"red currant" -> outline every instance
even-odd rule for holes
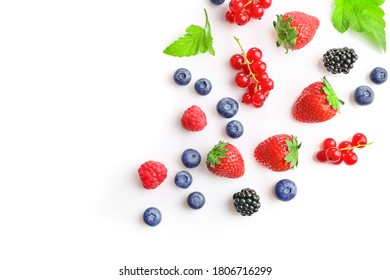
[[[249,13],[245,11],[241,12],[235,15],[235,23],[238,25],[244,25],[249,22],[250,18]]]
[[[339,149],[335,147],[330,147],[325,150],[325,155],[328,161],[334,163],[338,162],[341,158],[342,160],[343,155]]]
[[[368,142],[366,136],[364,134],[360,133],[355,133],[357,134],[354,134],[351,141],[353,145],[354,146],[358,148],[364,148],[367,143]]]
[[[235,22],[234,18],[235,20],[235,13],[230,10],[226,12],[225,15],[225,20],[230,23],[234,23]]]
[[[274,83],[272,79],[268,78],[266,79],[261,81],[262,88],[263,88],[268,91],[273,89],[274,87]]]
[[[242,101],[244,104],[248,104],[248,105],[252,103],[252,98],[253,94],[249,92],[247,92],[243,94],[242,97]]]
[[[259,92],[254,93],[252,97],[252,102],[254,105],[258,105],[263,104],[266,99],[266,97],[263,92],[257,91]]]
[[[343,159],[344,163],[348,165],[354,165],[358,160],[357,154],[353,152],[348,152],[350,153],[344,154]]]
[[[238,72],[235,77],[235,81],[236,85],[242,88],[243,88],[247,87],[250,83],[250,77],[243,72]]]
[[[229,9],[233,12],[237,14],[243,11],[245,5],[245,1],[243,0],[231,0],[229,4]]]
[[[264,13],[264,7],[263,7],[259,4],[254,4],[250,6],[249,12],[250,16],[254,19],[261,19],[263,17]]]
[[[262,89],[261,87],[260,84],[254,83],[250,83],[248,87],[248,92],[253,93],[263,90]]]
[[[262,61],[254,61],[250,66],[251,70],[253,73],[253,74],[257,76],[261,74],[266,71],[266,64]]]
[[[348,141],[343,141],[339,143],[338,147],[344,155],[345,154],[351,152],[352,152],[353,148],[352,142]]]
[[[231,57],[229,63],[234,70],[239,70],[235,77],[235,84],[243,88],[247,87],[247,91],[242,94],[242,102],[245,104],[253,104],[254,107],[259,108],[263,105],[270,92],[273,88],[273,80],[269,78],[267,73],[265,72],[266,68],[266,63],[262,61],[262,51],[257,47],[253,47],[245,51],[240,43],[238,38],[234,37],[241,50],[241,54],[236,54]],[[245,0],[248,1],[245,8],[247,10],[239,14],[247,13],[253,3],[258,4],[258,0]]]
[[[245,61],[243,55],[239,54],[235,54],[230,58],[229,63],[232,68],[236,70],[241,70],[245,64]]]
[[[269,8],[272,4],[272,0],[260,0],[260,5],[265,9]]]
[[[255,62],[256,61],[260,61],[262,57],[262,52],[259,48],[255,47],[253,47],[249,49],[246,54],[247,58],[247,60],[251,63]]]
[[[260,73],[262,74],[256,75],[257,80],[261,82],[266,80],[270,78],[269,77],[267,73],[265,72]]]
[[[326,159],[325,151],[323,150],[321,150],[317,152],[316,155],[316,159],[321,162],[327,162],[327,157]]]
[[[337,143],[336,142],[333,138],[327,138],[322,142],[322,146],[321,146],[323,150],[326,150],[331,147],[336,147]]]

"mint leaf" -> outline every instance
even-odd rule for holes
[[[213,38],[211,32],[211,27],[209,22],[207,12],[205,8],[206,23],[204,29],[200,26],[196,25],[191,25],[185,29],[186,34],[176,40],[164,49],[163,53],[169,55],[179,57],[186,57],[208,52],[213,55],[216,55],[212,45],[213,43]]]
[[[332,16],[332,22],[335,29],[342,33],[346,31],[350,28],[357,32],[361,33],[374,43],[385,51],[386,51],[386,39],[385,28],[386,24],[384,18],[385,13],[380,6],[384,3],[384,0],[334,0],[335,6]]]

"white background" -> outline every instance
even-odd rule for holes
[[[242,27],[225,23],[224,18],[228,2],[216,7],[207,0],[131,1],[76,0],[63,1],[0,1],[0,228],[1,279],[139,279],[118,274],[122,267],[167,268],[201,268],[209,271],[208,275],[195,279],[225,279],[210,275],[214,266],[272,266],[273,272],[267,279],[389,279],[388,263],[390,248],[388,216],[390,210],[388,174],[389,142],[386,132],[389,115],[389,84],[373,85],[368,78],[369,71],[377,66],[389,67],[389,56],[352,31],[340,35],[331,24],[332,1],[274,1],[261,21],[253,21]],[[229,96],[240,100],[242,91],[232,83],[235,72],[227,66],[230,56],[241,51],[232,36],[238,36],[245,49],[255,46],[260,47],[275,87],[261,110],[242,104],[236,117],[245,127],[244,136],[230,142],[239,148],[246,162],[246,174],[236,180],[217,177],[208,172],[204,164],[191,171],[195,181],[188,190],[178,189],[173,183],[174,174],[184,168],[179,157],[187,147],[200,150],[204,160],[208,151],[220,140],[229,140],[223,131],[227,120],[216,115],[215,104],[221,97]],[[345,104],[341,113],[328,122],[319,124],[301,124],[291,119],[290,108],[302,89],[325,75]],[[312,42],[303,49],[285,54],[283,49],[275,46],[275,33],[272,26],[275,15],[292,10],[300,10],[319,17],[321,24]],[[259,142],[276,133],[295,134],[302,143],[298,169],[281,173],[272,172],[257,164],[253,157],[253,150]],[[203,54],[188,58],[169,57],[161,52],[167,45],[184,34],[185,28],[191,24],[204,25],[204,8],[208,10],[216,55]],[[338,141],[349,139],[355,132],[362,132],[375,144],[358,151],[359,161],[355,166],[333,166],[316,162],[313,157],[323,139],[333,137]],[[331,47],[353,47],[360,57],[350,74],[331,75],[321,65],[322,54]],[[157,160],[166,164],[169,173],[165,182],[156,190],[143,190],[136,171],[145,160]],[[231,195],[245,187],[254,188],[261,197],[262,206],[258,214],[242,218],[232,207]],[[208,116],[208,125],[202,132],[192,133],[183,130],[179,122],[182,111],[194,104],[200,106]],[[297,197],[289,202],[278,201],[272,194],[273,185],[283,177],[295,181],[298,187]],[[371,86],[376,94],[374,103],[364,108],[353,103],[352,93],[361,83]],[[162,211],[163,219],[159,227],[147,227],[142,220],[142,213],[148,206],[156,206]],[[200,210],[191,210],[185,203],[187,195],[194,190],[204,192],[207,204]],[[173,71],[184,66],[192,72],[193,79],[189,86],[179,87],[172,80]],[[207,96],[198,96],[193,89],[194,82],[203,76],[213,81],[213,91]],[[250,276],[242,276],[238,279],[255,279]],[[382,7],[385,11],[390,8],[387,2]]]

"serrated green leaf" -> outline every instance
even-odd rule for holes
[[[215,166],[220,164],[221,163],[220,159],[222,158],[226,158],[227,156],[227,151],[226,144],[227,146],[228,142],[221,141],[216,145],[215,145],[207,155],[206,164],[212,168],[215,168]]]
[[[289,153],[284,159],[285,161],[290,163],[290,168],[293,168],[297,166],[298,164],[298,151],[300,148],[302,144],[303,143],[298,143],[297,137],[295,136],[291,136],[292,140],[288,139],[286,139],[286,143]]]
[[[163,52],[168,55],[176,56],[180,57],[189,56],[195,55],[199,53],[205,53],[208,47],[205,43],[205,32],[203,28],[199,26],[195,25],[190,25],[192,26],[187,27],[185,36],[179,38],[169,45]]]
[[[206,37],[206,40],[207,50],[210,54],[215,55],[215,50],[213,48],[213,37],[212,37],[210,25],[208,25]]]
[[[340,112],[340,108],[343,103],[344,105],[344,102],[337,97],[337,95],[330,84],[326,78],[327,77],[323,77],[322,80],[325,86],[323,87],[322,88],[323,92],[326,94],[328,103],[332,106],[332,108],[338,112]]]
[[[335,6],[332,16],[332,22],[335,29],[342,33],[346,31],[350,28],[357,32],[361,33],[368,38],[375,44],[386,51],[386,39],[385,28],[386,24],[384,18],[385,13],[380,6],[384,3],[384,0],[334,0]]]
[[[347,7],[348,3],[343,0],[335,0],[334,3],[335,3],[335,7],[334,11],[332,15],[332,22],[335,29],[341,33],[343,33],[348,30],[349,26],[350,19],[349,14],[345,11],[350,9],[350,7]]]
[[[179,57],[186,57],[208,52],[213,55],[215,55],[215,52],[212,46],[213,42],[213,38],[211,33],[211,29],[206,10],[205,11],[206,19],[206,23],[204,28],[198,25],[191,25],[186,28],[184,36],[180,37],[164,49],[163,53],[169,55]]]

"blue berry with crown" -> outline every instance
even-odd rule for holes
[[[382,84],[387,81],[388,75],[387,71],[385,68],[381,67],[375,67],[370,73],[370,80],[375,84]]]
[[[175,185],[179,187],[184,189],[189,188],[193,181],[193,178],[191,174],[187,171],[185,170],[181,170],[183,171],[180,171],[176,174],[174,179]]]
[[[198,167],[201,161],[201,154],[196,150],[192,148],[189,148],[184,151],[181,156],[182,163],[183,163],[185,167],[189,168],[193,168]]]
[[[235,99],[228,97],[224,97],[217,102],[216,108],[219,115],[225,118],[231,118],[237,114],[239,107],[238,103]]]
[[[354,92],[354,98],[355,102],[359,105],[365,106],[371,104],[374,100],[375,95],[373,90],[369,86],[363,85],[358,87],[357,87]]]
[[[176,70],[173,76],[174,81],[179,85],[183,86],[189,84],[192,78],[192,74],[191,73],[188,69],[184,68],[180,68]]]
[[[195,91],[200,95],[204,96],[209,94],[210,93],[212,89],[212,85],[210,81],[211,80],[209,80],[205,78],[200,78],[195,82],[194,87]]]
[[[155,207],[149,207],[144,211],[143,218],[144,222],[148,225],[153,227],[158,225],[160,223],[162,219],[162,215],[159,209]]]

